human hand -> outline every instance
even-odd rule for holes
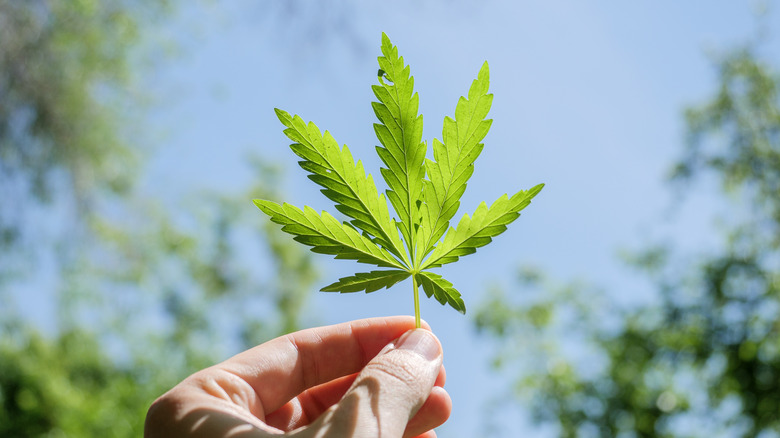
[[[356,437],[437,437],[432,429],[444,423],[451,413],[451,401],[443,386],[446,377],[442,363],[441,344],[428,328],[414,330],[413,317],[389,317],[368,319],[299,331],[267,342],[237,355],[219,364],[193,374],[153,403],[146,417],[145,437],[220,437],[263,438],[283,434],[290,437]]]

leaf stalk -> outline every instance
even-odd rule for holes
[[[416,277],[416,273],[412,275],[413,289],[414,302],[415,318],[415,328],[421,328],[421,321],[419,299],[419,290]]]

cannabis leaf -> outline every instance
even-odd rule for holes
[[[366,173],[361,161],[355,161],[346,145],[341,147],[328,131],[322,133],[316,125],[278,109],[276,115],[285,127],[284,134],[292,141],[291,150],[302,159],[298,165],[309,173],[308,178],[322,187],[321,191],[348,220],[341,222],[326,212],[319,213],[309,207],[299,208],[288,204],[256,199],[254,203],[295,240],[311,247],[312,251],[385,268],[342,278],[320,290],[328,292],[373,292],[412,277],[416,323],[420,325],[418,286],[422,286],[426,295],[465,314],[465,303],[450,281],[428,270],[453,262],[487,244],[504,231],[539,192],[543,183],[510,196],[503,195],[489,206],[483,201],[472,215],[465,214],[454,228],[449,225],[460,206],[460,199],[474,170],[474,162],[483,149],[483,141],[492,123],[487,117],[494,96],[488,93],[489,77],[488,63],[484,63],[465,97],[458,99],[454,118],[445,117],[442,140],[432,140],[433,159],[426,158],[427,145],[422,139],[423,118],[418,113],[419,101],[409,67],[383,32],[377,84],[371,87],[378,101],[371,104],[379,123],[373,125],[380,145],[376,150],[385,167],[379,169],[387,186],[386,197],[378,191],[371,175]],[[388,199],[398,219],[392,218],[387,203]]]

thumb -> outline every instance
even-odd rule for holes
[[[442,365],[442,350],[441,345],[433,333],[424,329],[415,329],[407,332],[395,341],[389,344],[373,359],[366,365],[342,399],[317,421],[323,423],[319,425],[312,424],[314,430],[319,429],[316,436],[325,437],[375,437],[398,438],[403,436],[407,423],[418,411],[430,394]]]

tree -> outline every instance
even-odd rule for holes
[[[0,217],[1,244],[9,249],[19,250],[31,231],[25,227],[33,202],[47,203],[56,197],[74,200],[80,211],[88,211],[95,194],[124,193],[129,189],[137,169],[139,145],[131,142],[121,123],[132,113],[123,109],[130,100],[124,99],[132,92],[133,72],[128,66],[130,51],[140,42],[143,28],[168,9],[165,2],[141,2],[131,7],[120,1],[98,2],[62,2],[43,0],[24,2],[1,0],[0,5],[0,96],[0,185],[3,189],[3,204],[14,208],[4,208]]]
[[[190,204],[170,205],[135,195],[133,181],[142,168],[144,147],[132,117],[139,108],[132,85],[137,66],[132,59],[152,21],[172,11],[172,6],[159,2],[89,1],[63,2],[42,0],[21,2],[0,0],[0,191],[0,395],[0,436],[140,436],[145,412],[152,400],[189,374],[243,348],[300,327],[305,294],[317,274],[307,252],[258,221],[251,198],[278,199],[278,170],[260,160],[255,164],[257,182],[245,192],[227,195],[195,193]],[[47,336],[2,301],[13,284],[22,284],[35,274],[31,260],[43,253],[55,254],[58,261],[57,323],[55,333]],[[48,213],[69,219],[69,224],[54,241],[46,241],[35,231]]]
[[[635,309],[615,310],[602,301],[605,292],[578,284],[556,285],[537,272],[525,272],[522,276],[524,287],[537,291],[534,299],[514,306],[498,305],[510,299],[497,291],[478,312],[477,327],[488,335],[511,339],[496,361],[499,368],[511,364],[524,367],[515,387],[516,394],[528,402],[536,420],[556,425],[562,436],[724,436],[778,436],[780,430],[780,229],[780,75],[751,48],[732,52],[717,62],[720,84],[710,101],[686,111],[688,138],[683,159],[674,167],[673,178],[683,189],[707,174],[719,180],[730,215],[723,220],[722,250],[695,257],[681,256],[668,247],[656,246],[632,257],[633,265],[649,276],[658,291],[655,304]],[[564,333],[570,344],[587,345],[588,353],[567,351],[559,339]],[[520,350],[534,361],[524,360],[516,353]]]

